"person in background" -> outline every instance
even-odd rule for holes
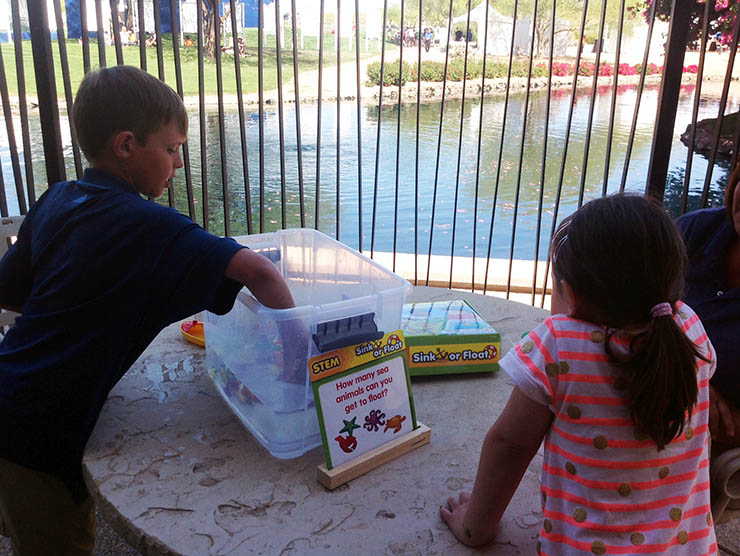
[[[545,443],[541,482],[543,519],[536,554],[569,555],[660,553],[687,556],[715,554],[717,550],[708,485],[708,382],[715,368],[714,350],[695,312],[680,300],[685,253],[680,234],[665,211],[644,196],[618,195],[591,201],[562,222],[553,238],[549,252],[553,263],[552,316],[522,339],[499,363],[516,384],[507,405],[485,437],[473,491],[448,499],[440,514],[460,542],[473,546],[488,543],[495,537],[499,520],[543,439]]]
[[[732,447],[740,447],[740,169],[740,162],[730,174],[726,189],[724,206],[698,210],[679,217],[677,223],[686,244],[688,261],[685,278],[687,290],[682,299],[692,306],[701,319],[717,352],[717,370],[710,383],[710,426],[713,442],[713,452],[718,453]]]
[[[182,164],[180,148],[187,138],[188,119],[182,100],[168,85],[138,68],[120,65],[88,73],[81,82],[71,116],[81,148],[90,165],[79,180],[54,184],[36,201],[23,221],[17,240],[0,261],[0,306],[22,313],[0,344],[0,533],[10,537],[14,551],[22,556],[51,554],[72,555],[90,554],[94,545],[94,506],[82,476],[81,456],[110,390],[164,327],[206,309],[221,315],[229,311],[244,284],[261,303],[273,308],[293,307],[293,298],[279,271],[268,259],[227,238],[216,237],[174,209],[146,199],[160,197]]]

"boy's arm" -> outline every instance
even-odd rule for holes
[[[245,248],[237,251],[231,259],[224,273],[226,277],[245,285],[262,304],[268,307],[276,309],[290,308],[295,306],[294,300],[288,287],[281,274],[269,259],[251,250]]]
[[[458,499],[452,496],[440,510],[441,516],[458,540],[466,545],[479,546],[492,541],[497,531],[497,525],[527,468],[552,424],[553,415],[549,409],[526,396],[515,386],[506,406],[499,417],[489,430],[484,440],[477,474],[472,494],[461,493]]]

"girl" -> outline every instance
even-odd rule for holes
[[[545,443],[541,483],[543,521],[537,544],[538,555],[667,553],[694,556],[716,554],[717,548],[710,509],[708,465],[708,382],[716,364],[713,349],[696,314],[680,300],[685,252],[681,238],[667,213],[643,196],[619,195],[591,201],[563,222],[555,234],[550,249],[553,273],[552,316],[534,330],[500,361],[515,385],[506,407],[485,438],[473,492],[448,499],[440,514],[460,542],[474,546],[491,542],[503,512],[544,437]]]

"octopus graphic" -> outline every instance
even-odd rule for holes
[[[385,413],[379,410],[371,410],[369,415],[365,417],[365,422],[363,426],[370,432],[379,430],[379,427],[385,424]]]

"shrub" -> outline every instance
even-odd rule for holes
[[[613,69],[612,65],[607,62],[602,62],[599,66],[599,76],[612,76],[613,74]]]
[[[620,75],[630,76],[633,75],[637,75],[639,71],[637,66],[633,66],[627,63],[620,63],[618,70]]]
[[[683,71],[687,73],[694,74],[698,73],[698,66],[695,64],[693,64],[683,68]]]
[[[565,76],[573,74],[573,68],[570,64],[563,62],[553,62],[553,75],[558,76]]]
[[[393,85],[399,86],[399,66],[398,61],[385,64],[383,75],[384,86]],[[370,85],[380,85],[380,62],[373,62],[367,66],[367,80]],[[400,79],[400,85],[404,85],[410,78],[412,72],[411,67],[408,63],[404,61]]]
[[[428,61],[423,61],[421,68],[421,81],[441,82],[444,78],[444,62]]]
[[[595,71],[595,64],[590,62],[582,61],[578,69],[578,76],[593,76]]]

